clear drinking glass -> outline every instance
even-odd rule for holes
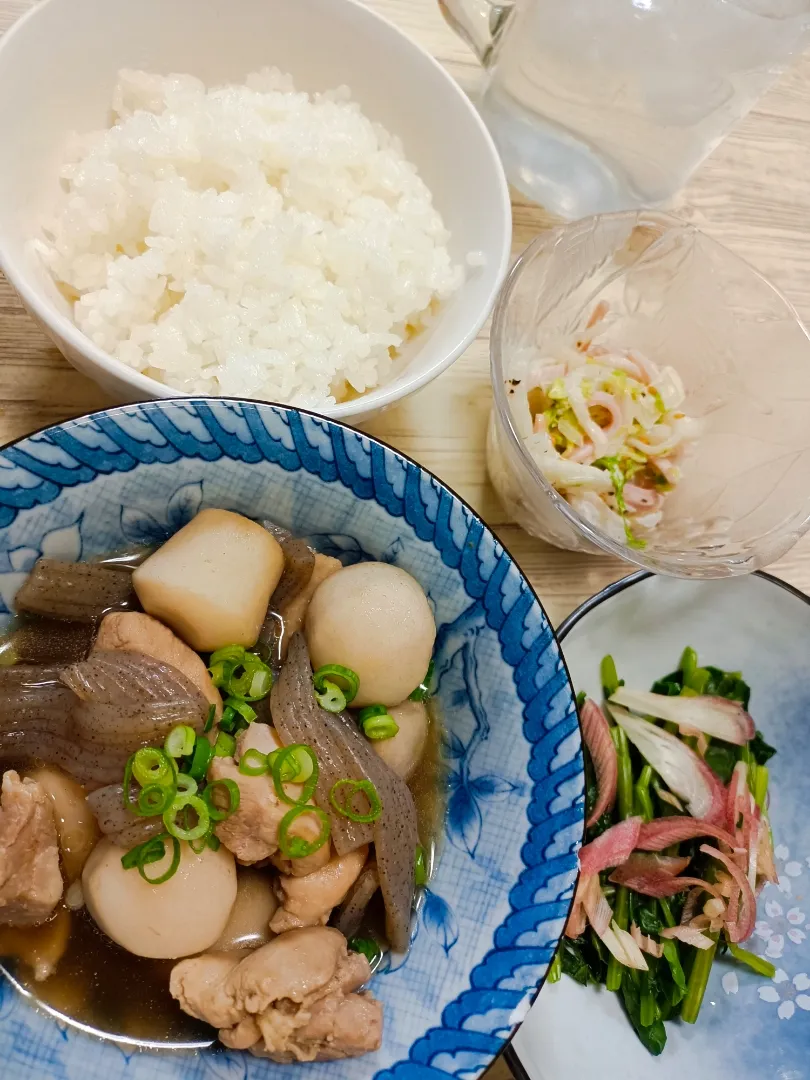
[[[612,553],[653,571],[681,576],[716,577],[747,573],[776,561],[810,528],[810,337],[787,300],[746,262],[689,224],[655,211],[598,216],[544,233],[523,254],[513,268],[496,307],[491,337],[491,369],[494,403],[488,434],[487,462],[491,480],[506,509],[525,530],[559,547],[593,553]],[[683,464],[683,478],[664,501],[663,518],[641,550],[616,540],[576,512],[547,481],[525,447],[515,395],[521,392],[514,379],[522,376],[534,351],[584,331],[594,307],[604,300],[610,308],[592,342],[614,349],[636,349],[659,365],[675,367],[687,390],[682,412],[700,421],[699,433]]]
[[[572,219],[595,213],[658,205],[670,199],[806,44],[810,35],[810,0],[516,0],[438,0],[447,20],[474,48],[488,72],[479,106],[500,150],[509,179],[519,190],[564,218]]]

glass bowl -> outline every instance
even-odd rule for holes
[[[516,261],[496,306],[491,338],[491,373],[494,401],[488,433],[487,462],[491,480],[507,511],[526,531],[558,547],[595,554],[610,553],[657,572],[686,577],[719,577],[747,573],[770,564],[790,549],[810,526],[810,337],[789,302],[751,266],[693,226],[667,214],[645,211],[595,216],[542,234]],[[594,340],[611,347],[636,349],[660,365],[671,365],[680,374],[686,393],[683,412],[699,421],[699,434],[685,457],[681,480],[664,501],[662,520],[640,548],[613,537],[573,508],[548,482],[525,446],[514,406],[527,356],[557,340],[585,330],[590,315],[602,300],[609,309]]]

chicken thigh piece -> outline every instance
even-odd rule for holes
[[[270,929],[278,934],[296,928],[326,924],[333,908],[342,902],[362,871],[368,855],[368,846],[364,845],[344,856],[336,856],[320,869],[303,877],[280,875],[276,886],[281,905],[270,920]]]
[[[248,865],[267,859],[278,850],[278,828],[289,807],[278,799],[269,775],[251,776],[241,773],[234,759],[229,757],[214,757],[210,766],[208,776],[209,781],[230,780],[238,785],[240,796],[239,806],[236,812],[217,824],[216,833],[221,842],[231,851],[242,864]]]
[[[253,723],[239,738],[236,751],[237,758],[215,757],[209,769],[209,780],[229,779],[236,783],[240,792],[239,809],[217,825],[216,831],[220,840],[244,866],[272,858],[279,869],[300,875],[310,873],[329,863],[330,845],[326,844],[312,854],[296,860],[285,859],[279,851],[278,840],[279,825],[291,807],[279,799],[270,775],[250,776],[239,771],[238,758],[250,748],[268,754],[281,745],[272,728],[265,724]],[[320,835],[320,823],[311,815],[301,815],[293,824],[289,834],[311,842]],[[301,785],[289,784],[286,789],[292,798],[300,797]]]
[[[0,807],[0,924],[16,926],[32,926],[43,922],[50,917],[63,892],[56,828],[50,799],[39,783],[30,779],[21,780],[17,772],[9,770],[3,774]]]
[[[380,1048],[382,1033],[382,1005],[369,994],[357,992],[371,976],[367,959],[359,953],[348,953],[346,939],[335,929],[319,927],[288,931],[239,962],[232,954],[210,953],[181,962],[172,971],[169,989],[184,1011],[219,1028],[220,1041],[234,1049],[249,1049],[253,1054],[280,1062],[332,1060],[360,1055]]]

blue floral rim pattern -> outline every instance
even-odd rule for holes
[[[533,591],[521,575],[516,589],[512,559],[475,514],[431,474],[370,437],[314,415],[278,407],[225,400],[183,399],[148,403],[101,412],[45,430],[6,448],[0,455],[0,525],[7,529],[22,511],[54,501],[64,489],[91,482],[100,475],[127,472],[139,466],[194,458],[209,462],[224,458],[247,463],[271,462],[289,472],[304,470],[326,483],[344,485],[360,500],[372,500],[409,524],[418,538],[437,549],[445,565],[459,572],[473,611],[496,635],[523,708],[523,734],[530,748],[528,828],[521,847],[522,872],[509,891],[509,911],[494,934],[494,946],[469,973],[469,986],[443,1009],[440,1023],[414,1042],[406,1059],[377,1074],[377,1080],[436,1080],[447,1075],[473,1077],[502,1049],[506,1035],[503,1018],[509,1017],[512,1031],[527,1008],[540,970],[546,971],[570,904],[583,824],[582,756],[571,684],[550,625]],[[558,760],[562,742],[573,748]]]

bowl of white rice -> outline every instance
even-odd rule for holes
[[[359,419],[421,388],[448,367],[475,338],[491,309],[507,267],[512,233],[508,189],[495,147],[469,100],[439,64],[384,19],[351,0],[42,0],[0,42],[0,265],[30,312],[71,363],[120,401],[188,395],[232,396],[293,404],[345,419]]]

